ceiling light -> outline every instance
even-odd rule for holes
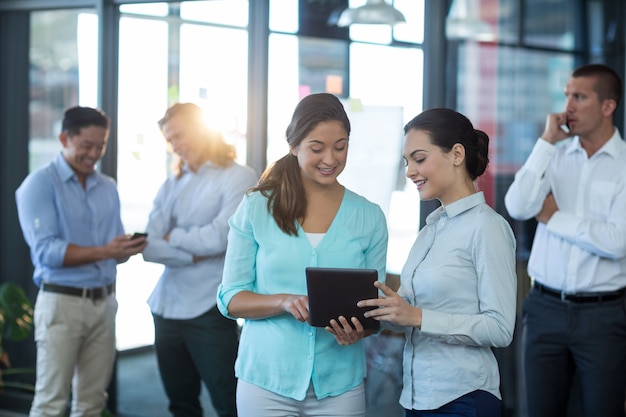
[[[388,4],[383,0],[367,0],[365,5],[359,7],[346,9],[340,14],[338,18],[332,16],[329,20],[329,24],[335,24],[340,27],[345,27],[354,24],[383,24],[392,25],[399,23],[406,22],[404,15],[392,6]]]
[[[491,25],[484,21],[480,17],[480,5],[478,0],[453,0],[446,21],[446,37],[451,40],[474,40],[478,41],[491,42],[496,40],[496,36]]]

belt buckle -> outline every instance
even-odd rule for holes
[[[83,291],[83,297],[89,299],[94,303],[99,299],[96,295],[96,288],[84,288]]]
[[[561,301],[565,303],[567,303],[571,302],[567,297],[567,293],[566,295],[565,291],[561,291],[560,296]]]
[[[91,298],[92,302],[98,301],[98,300],[107,298],[109,294],[107,286],[102,286],[104,287],[98,287],[91,289]],[[97,297],[96,294],[100,294]]]

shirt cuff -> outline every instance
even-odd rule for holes
[[[422,323],[420,328],[421,332],[429,334],[443,334],[447,333],[448,322],[447,318],[447,314],[434,311],[430,310],[422,309]]]
[[[548,231],[556,235],[569,240],[574,240],[582,220],[576,216],[571,214],[565,213],[561,211],[556,211],[552,216],[546,225]]]
[[[171,230],[169,236],[168,241],[171,246],[176,248],[180,248],[181,246],[181,237],[183,233],[184,232],[180,229],[175,227],[175,228]]]

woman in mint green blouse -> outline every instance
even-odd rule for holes
[[[227,318],[245,318],[235,370],[238,381],[237,401],[239,416],[302,416],[306,415],[365,416],[365,405],[363,383],[366,371],[364,350],[361,339],[369,334],[355,318],[341,318],[325,329],[308,325],[308,306],[305,272],[307,266],[357,268],[370,268],[378,270],[380,282],[384,282],[387,241],[386,221],[380,207],[343,187],[337,180],[346,163],[350,129],[350,123],[341,102],[334,95],[322,93],[307,96],[297,105],[286,134],[290,152],[266,170],[258,184],[246,195],[231,219],[223,280],[217,296],[219,309]]]

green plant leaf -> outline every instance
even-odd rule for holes
[[[0,332],[0,337],[15,341],[20,341],[27,337],[33,330],[33,309],[32,304],[21,287],[13,283],[4,283],[0,285]],[[2,341],[0,338],[0,347]]]

